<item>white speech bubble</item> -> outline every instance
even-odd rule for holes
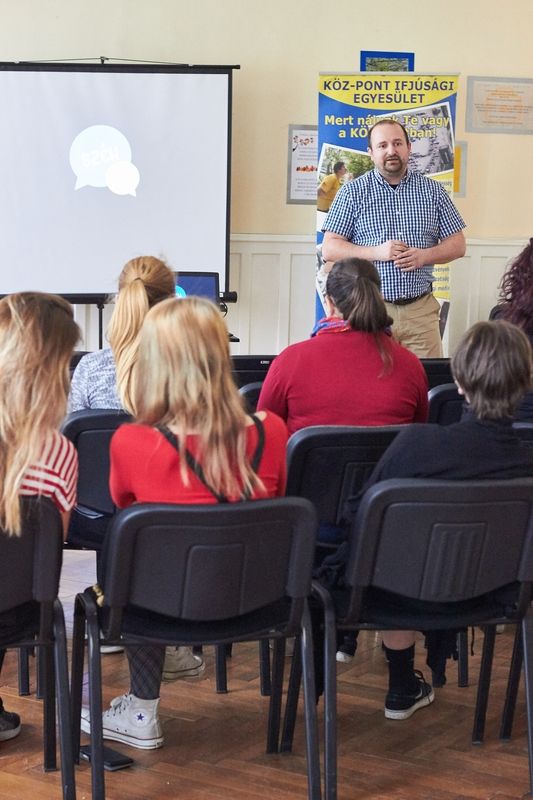
[[[75,186],[76,190],[85,186],[92,186],[98,188],[102,188],[107,186],[106,174],[110,166],[117,162],[131,162],[131,147],[126,137],[117,129],[111,126],[103,125],[94,125],[85,129],[78,134],[72,143],[69,155],[70,165],[77,178]]]
[[[136,196],[136,189],[140,181],[140,174],[138,168],[133,164],[128,161],[121,161],[113,163],[107,170],[105,176],[107,185],[110,191],[118,195],[128,195]]]

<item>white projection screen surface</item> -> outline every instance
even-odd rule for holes
[[[0,129],[0,295],[23,290],[38,290],[66,294],[112,293],[116,291],[118,275],[126,261],[141,254],[163,257],[172,269],[219,272],[221,290],[228,290],[231,105],[232,67],[174,67],[107,65],[1,64],[0,69],[0,105],[3,114]]]

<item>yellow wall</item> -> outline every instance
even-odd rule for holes
[[[533,15],[531,0],[447,0],[443,2],[382,0],[378,3],[359,0],[141,0],[0,0],[0,57],[3,61],[100,57],[213,64],[241,64],[234,78],[232,233],[313,234],[315,214],[311,206],[286,205],[287,131],[289,123],[316,124],[317,74],[321,71],[357,71],[360,49],[414,51],[416,72],[461,73],[456,137],[468,142],[467,197],[456,201],[467,222],[468,237],[527,237],[533,230],[533,136],[464,134],[467,75],[533,77],[531,38]],[[209,181],[209,163],[205,163],[198,178]]]

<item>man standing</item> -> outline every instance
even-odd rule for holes
[[[346,167],[343,161],[339,161],[334,164],[333,173],[325,177],[320,184],[317,191],[317,210],[324,212],[328,212],[333,201],[342,184],[341,181],[346,172]]]
[[[324,237],[321,254],[328,263],[353,256],[373,260],[381,276],[382,290],[389,314],[393,320],[392,332],[394,337],[420,357],[440,357],[442,353],[439,325],[440,304],[432,295],[433,265],[447,263],[465,254],[464,222],[442,186],[437,182],[407,168],[411,146],[406,130],[400,123],[391,119],[381,119],[369,130],[368,151],[375,169],[341,187],[323,225]]]

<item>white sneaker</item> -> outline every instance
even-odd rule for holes
[[[156,749],[163,745],[164,740],[158,714],[159,699],[143,700],[129,693],[113,699],[108,710],[102,714],[103,738],[109,740],[117,741],[139,749]],[[90,712],[87,707],[83,707],[81,717],[81,730],[90,735]]]
[[[336,661],[342,663],[350,663],[354,660],[354,655],[352,655],[341,650],[336,651]]]
[[[167,647],[165,651],[165,658],[162,677],[163,681],[172,681],[183,678],[190,677],[197,677],[205,670],[205,664],[203,658],[199,655],[195,655],[190,647],[184,646],[178,647]]]

